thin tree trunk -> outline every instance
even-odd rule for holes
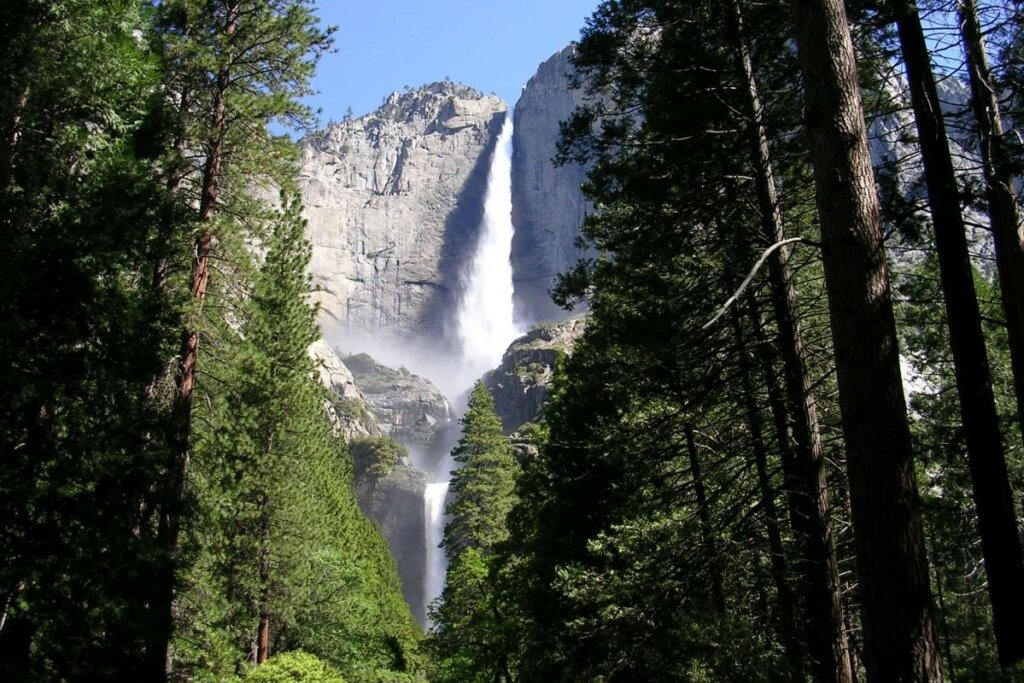
[[[989,67],[977,12],[975,0],[959,0],[959,16],[972,96],[971,101],[980,141],[980,150],[1000,285],[1002,304],[1008,332],[1010,355],[1017,405],[1018,422],[1024,437],[1024,234],[1021,230],[1019,210],[1014,190],[1015,182],[1005,141],[996,88]]]
[[[806,515],[804,569],[807,576],[808,605],[810,612],[808,637],[814,680],[820,682],[849,683],[852,679],[847,640],[845,635],[841,589],[831,524],[827,477],[815,403],[811,391],[812,382],[808,370],[799,316],[798,297],[790,265],[790,248],[785,245],[772,253],[769,262],[769,277],[788,401],[793,419],[795,451],[800,474],[800,495],[808,497],[808,504],[802,506]],[[771,156],[763,109],[748,43],[744,34],[742,9],[739,0],[732,0],[730,17],[737,50],[739,71],[744,87],[744,98],[750,125],[752,161],[761,220],[761,234],[771,245],[785,240],[783,218],[776,192]]]
[[[180,531],[184,488],[189,466],[192,429],[192,413],[199,347],[198,313],[194,311],[182,336],[178,383],[172,410],[173,429],[172,460],[169,467],[166,503],[160,518],[158,534],[164,555],[165,569],[158,588],[160,595],[156,609],[164,612],[157,636],[159,642],[149,655],[149,669],[152,680],[160,680],[171,670],[170,643],[173,630],[176,556]],[[199,216],[203,230],[196,240],[191,281],[191,295],[199,307],[205,299],[209,277],[209,260],[213,237],[208,226],[214,214],[222,168],[227,125],[226,99],[231,79],[230,42],[236,31],[240,12],[241,0],[229,0],[223,31],[229,42],[229,51],[216,78],[213,107],[212,134],[202,177]],[[162,675],[156,675],[158,666]]]
[[[26,85],[16,102],[15,107],[7,123],[8,127],[5,143],[2,165],[2,186],[7,189],[14,187],[16,174],[15,170],[17,154],[17,148],[22,135],[22,121],[23,113],[28,104],[29,92],[30,88]]]
[[[784,484],[791,527],[799,542],[803,543],[803,516],[800,510],[800,500],[797,494],[799,484],[797,480],[795,447],[789,414],[781,381],[775,370],[775,358],[772,352],[776,347],[768,337],[764,329],[760,311],[755,298],[752,296],[748,298],[748,313],[755,341],[755,348],[767,390],[769,405],[783,472]]]
[[[842,0],[791,0],[806,94],[806,114],[822,238],[822,251],[834,347],[859,570],[866,667],[869,681],[942,681],[942,664],[936,636],[909,427],[901,379],[896,333],[878,203],[847,16]]]
[[[264,499],[263,504],[264,510],[262,523],[262,546],[260,550],[260,556],[259,577],[261,585],[261,597],[259,621],[257,635],[257,642],[256,665],[264,664],[270,655],[270,599],[271,595],[270,584],[270,534],[269,501]]]
[[[791,681],[803,681],[803,660],[795,623],[793,594],[787,579],[787,570],[774,489],[769,473],[767,451],[763,438],[763,420],[757,401],[752,373],[753,363],[747,348],[739,313],[733,309],[733,327],[740,356],[742,389],[749,430],[751,434],[760,496],[760,505],[764,516],[769,548],[771,577],[776,589],[777,599],[776,615],[779,633],[786,654]]]
[[[714,608],[720,613],[725,613],[725,600],[720,561],[714,539],[713,528],[710,517],[710,513],[692,427],[687,424],[685,431],[691,470],[698,506],[698,511],[701,527],[702,542],[710,570],[712,601]]]
[[[959,192],[925,39],[915,2],[900,2],[896,22],[902,51],[908,74],[921,151],[950,336],[950,341],[974,499],[993,614],[993,624],[1000,664],[1004,666],[1024,659],[1024,575],[1024,561],[992,387],[990,371],[959,198]]]

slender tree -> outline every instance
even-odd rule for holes
[[[859,572],[866,668],[869,680],[941,681],[943,669],[935,629],[919,503],[900,369],[895,327],[879,211],[852,46],[845,9],[840,0],[793,0],[792,7],[806,96],[806,114],[822,235],[822,251],[831,317]]]
[[[508,535],[507,516],[515,503],[514,486],[520,468],[513,455],[511,445],[502,433],[500,420],[493,410],[493,400],[482,382],[477,382],[470,396],[467,414],[462,418],[463,434],[452,456],[462,466],[452,474],[451,493],[454,500],[445,508],[450,520],[445,529],[443,545],[449,562],[442,598],[430,610],[432,626],[426,648],[434,655],[432,680],[513,683],[512,663],[513,655],[507,635],[508,627],[506,606],[496,588],[498,567],[495,554]]]
[[[957,8],[971,94],[971,105],[980,142],[979,148],[1001,293],[1001,300],[1008,334],[1011,365],[1016,391],[1018,422],[1024,435],[1024,236],[1021,231],[1020,213],[1015,190],[1016,184],[1000,111],[998,90],[989,65],[976,0],[958,0]]]
[[[994,396],[986,346],[967,243],[967,237],[959,200],[960,195],[922,26],[915,2],[901,0],[895,7],[896,24],[909,82],[933,226],[962,421],[991,602],[1000,662],[1005,665],[1024,659],[1024,641],[1018,636],[1024,624],[1024,561]]]
[[[812,392],[800,319],[798,297],[790,262],[790,245],[783,245],[771,253],[769,264],[769,277],[788,401],[793,419],[793,443],[800,475],[798,497],[801,509],[799,530],[806,549],[802,564],[806,572],[810,615],[808,637],[813,671],[816,681],[852,681],[848,642],[845,634],[840,580],[831,525],[828,485],[816,406]],[[739,0],[732,0],[729,16],[730,27],[736,50],[738,67],[751,143],[751,159],[757,194],[761,236],[770,245],[783,242],[786,237],[781,206],[778,198],[762,103],[743,23],[743,12]]]

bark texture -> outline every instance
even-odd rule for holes
[[[959,197],[959,190],[921,22],[914,2],[900,2],[895,20],[908,75],[932,218],[961,415],[991,603],[999,660],[1003,666],[1024,658],[1024,640],[1019,636],[1024,628],[1024,561],[991,381],[990,370]]]
[[[160,610],[163,614],[148,656],[148,669],[151,680],[161,680],[171,669],[170,644],[173,631],[176,558],[180,532],[182,507],[190,457],[194,395],[199,354],[198,312],[194,312],[183,332],[176,391],[172,410],[173,428],[171,461],[169,465],[166,498],[160,517],[158,532],[165,563],[163,574],[158,581],[155,609]],[[191,295],[199,308],[205,300],[209,278],[209,260],[214,238],[209,226],[215,212],[224,158],[227,132],[227,98],[231,82],[231,40],[236,32],[241,8],[241,0],[230,0],[227,5],[223,32],[230,50],[217,73],[213,94],[212,126],[200,187],[199,220],[201,231],[195,242],[191,278]]]
[[[1019,211],[1014,189],[1015,182],[1006,145],[996,88],[989,67],[975,0],[959,0],[959,15],[971,91],[971,102],[979,136],[983,175],[985,184],[1004,314],[1006,322],[1017,405],[1018,422],[1024,435],[1024,235],[1021,231]]]
[[[841,587],[831,524],[827,477],[815,402],[811,393],[812,382],[808,370],[799,315],[798,298],[790,264],[790,247],[785,245],[771,253],[769,261],[769,279],[788,403],[793,420],[793,440],[798,474],[803,555],[801,564],[805,574],[809,619],[807,636],[814,680],[820,683],[847,683],[852,680],[849,651],[844,625]],[[731,20],[751,139],[751,158],[758,198],[762,238],[771,245],[785,240],[783,218],[777,196],[768,138],[761,99],[748,44],[744,33],[742,8],[739,0],[731,0]]]
[[[809,130],[827,290],[848,469],[860,584],[865,664],[869,681],[942,681],[942,665],[937,642],[908,422],[899,364],[897,341],[879,210],[847,17],[842,0],[791,0],[806,95],[806,124]]]

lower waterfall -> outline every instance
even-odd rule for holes
[[[424,496],[424,509],[426,549],[425,595],[429,605],[430,601],[441,595],[445,584],[446,563],[444,559],[444,550],[440,547],[443,537],[445,522],[445,505],[450,482],[446,480],[427,484]],[[450,462],[446,457],[445,462]],[[428,627],[430,623],[428,615]]]

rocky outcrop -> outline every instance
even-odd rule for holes
[[[571,354],[577,339],[583,334],[586,324],[586,318],[578,318],[560,323],[548,323],[536,325],[524,336],[513,342],[505,353],[500,367],[484,376],[484,382],[494,398],[495,411],[502,420],[503,431],[511,433],[524,424],[538,418],[549,398],[554,366],[561,354]]]
[[[536,74],[528,81],[515,108],[512,175],[513,219],[516,229],[512,252],[517,320],[529,324],[540,321],[561,320],[568,315],[552,302],[549,293],[557,274],[568,270],[584,254],[576,245],[580,225],[589,208],[580,188],[585,179],[585,170],[577,165],[555,167],[553,163],[560,134],[559,123],[568,119],[585,98],[582,90],[571,87],[575,72],[570,60],[574,47],[568,47],[541,64]]]
[[[320,339],[309,347],[308,353],[318,368],[320,381],[329,391],[329,398],[325,407],[327,413],[338,434],[347,441],[362,436],[378,436],[381,431],[374,414],[369,410],[365,397],[356,385],[352,374],[334,350],[325,340]]]
[[[389,95],[381,107],[371,114],[332,125],[324,134],[303,140],[300,178],[312,250],[311,270],[324,327],[344,333],[354,329],[377,338],[442,340],[458,294],[459,268],[471,250],[480,220],[490,157],[508,107],[497,96],[485,96],[470,88],[447,81]]]
[[[425,517],[424,496],[427,484],[427,475],[407,465],[398,465],[382,478],[367,477],[357,485],[357,497],[361,510],[372,520],[379,525],[397,565],[404,597],[420,623],[425,623],[425,574],[424,553],[427,522]]]
[[[344,358],[344,364],[351,372],[354,380],[369,410],[373,413],[381,434],[390,436],[411,448],[426,447],[433,443],[438,432],[452,423],[454,416],[449,402],[431,382],[402,368],[397,370],[380,364],[366,354],[358,354]]]

